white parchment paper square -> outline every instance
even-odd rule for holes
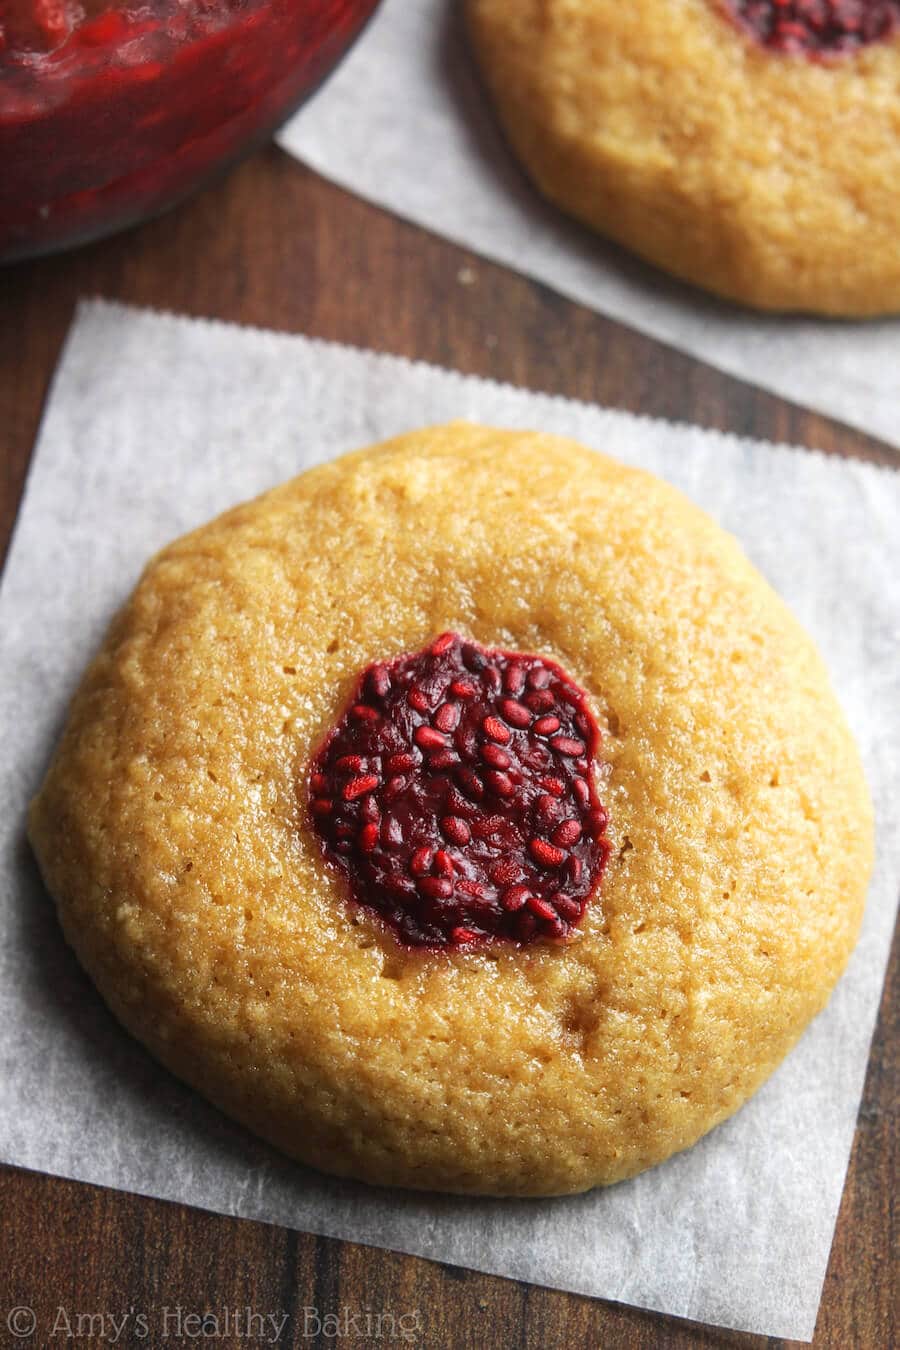
[[[5,1162],[386,1247],[755,1332],[810,1339],[851,1144],[890,938],[900,873],[900,767],[896,744],[900,474],[580,405],[382,356],[306,340],[94,304],[81,308],[54,382],[0,594],[0,1151]],[[459,417],[570,434],[665,476],[695,498],[732,531],[818,639],[860,743],[879,816],[879,854],[861,941],[830,1005],[767,1085],[744,1109],[691,1150],[629,1183],[580,1197],[548,1201],[480,1201],[382,1191],[324,1178],[288,1162],[226,1120],[161,1070],[110,1018],[62,940],[24,840],[25,803],[36,787],[83,665],[153,549],[212,514],[328,456],[410,428]]]
[[[673,280],[571,222],[542,201],[526,180],[501,136],[476,75],[463,30],[462,0],[385,0],[352,52],[313,100],[280,131],[277,140],[284,149],[342,187],[487,258],[505,264],[579,302],[730,373],[900,446],[900,320],[848,323],[797,317],[767,317],[718,301]]]

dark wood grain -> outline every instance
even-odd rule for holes
[[[0,273],[0,552],[9,537],[50,378],[77,300],[94,295],[369,346],[556,393],[759,437],[814,445],[828,452],[891,462],[895,452],[845,428],[736,381],[359,202],[316,178],[271,148],[177,211],[113,241]],[[120,1345],[196,1344],[189,1335],[177,1340],[177,1315],[250,1308],[262,1316],[288,1314],[280,1346],[411,1344],[432,1347],[620,1347],[761,1346],[760,1338],[722,1332],[639,1311],[444,1267],[425,1261],[10,1169],[0,1170],[0,1344],[49,1345],[69,1343],[58,1309],[76,1314],[133,1313]],[[818,1350],[880,1350],[892,1343],[892,1191],[896,1168],[896,1123],[891,1114],[896,1081],[897,983],[895,974],[885,990],[816,1336]],[[6,1311],[18,1304],[35,1308],[38,1330],[31,1339],[7,1340]],[[315,1328],[326,1312],[356,1319],[360,1335],[337,1338]],[[217,1345],[261,1344],[236,1333],[215,1339]],[[113,1333],[107,1322],[106,1337],[83,1335],[80,1344],[109,1344]],[[147,1318],[148,1337],[135,1335],[140,1312]],[[360,1320],[368,1310],[383,1317],[380,1327]]]

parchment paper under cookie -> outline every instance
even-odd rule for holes
[[[539,198],[504,143],[476,75],[462,27],[462,0],[386,0],[352,52],[319,93],[277,136],[282,148],[348,190],[494,261],[501,262],[577,301],[736,376],[853,425],[900,448],[900,319],[865,323],[762,316],[716,300],[671,279],[574,224]]]
[[[54,383],[0,596],[0,1156],[9,1163],[390,1248],[732,1327],[802,1339],[811,1337],[853,1133],[888,949],[900,873],[900,760],[892,740],[900,692],[897,672],[900,474],[548,398],[392,358],[305,340],[93,304],[81,309]],[[755,1099],[693,1149],[631,1182],[576,1198],[553,1201],[474,1201],[380,1191],[320,1177],[277,1156],[168,1076],[113,1022],[66,947],[24,841],[23,818],[83,666],[149,554],[177,534],[325,457],[401,431],[458,417],[566,433],[658,472],[686,491],[732,530],[819,641],[861,746],[879,817],[880,851],[861,942],[828,1009]]]

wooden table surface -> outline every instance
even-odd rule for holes
[[[898,457],[878,443],[738,382],[350,197],[270,148],[173,213],[125,235],[74,253],[0,271],[0,551],[9,538],[51,374],[78,298],[95,295],[376,348],[555,393],[769,439],[786,440],[889,463]],[[360,1312],[394,1313],[396,1334],[418,1327],[409,1344],[432,1347],[625,1347],[758,1346],[763,1340],[448,1267],[421,1260],[5,1168],[0,1171],[0,1345],[66,1344],[78,1313],[115,1313],[145,1314],[148,1336],[122,1335],[119,1345],[193,1342],[188,1314],[238,1308],[289,1316],[278,1345],[380,1345],[389,1341],[390,1320],[366,1335]],[[884,994],[814,1344],[822,1350],[880,1350],[892,1341],[891,1206],[896,1144],[890,1111],[896,1075],[897,984],[895,972]],[[6,1317],[15,1306],[34,1309],[36,1332],[16,1340]],[[109,1344],[114,1332],[96,1322],[79,1344]],[[215,1344],[251,1344],[239,1323]],[[345,1320],[327,1325],[326,1312]]]

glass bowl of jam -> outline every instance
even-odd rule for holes
[[[378,0],[0,0],[0,262],[64,248],[116,231],[167,208],[269,136],[333,68],[376,7]]]

